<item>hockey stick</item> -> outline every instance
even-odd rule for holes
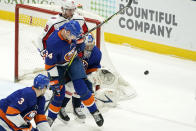
[[[88,31],[88,32],[83,35],[82,38],[86,37],[88,34],[100,27],[111,19],[115,16],[119,14],[119,13],[125,9],[130,7],[132,3],[133,0],[129,0],[127,5],[123,8],[118,11],[106,19],[101,23]]]
[[[65,70],[64,74],[62,75],[65,76],[66,74],[66,73],[71,65],[74,59],[77,55],[77,51],[75,51],[73,56],[71,60],[69,62],[66,69]],[[55,95],[54,91],[52,95],[52,96],[49,101],[49,102],[44,111],[44,115],[45,114],[49,107],[49,106],[51,103]],[[61,79],[60,83],[59,81],[60,84],[63,83],[63,79]]]

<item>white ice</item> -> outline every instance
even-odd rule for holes
[[[103,127],[98,127],[91,116],[88,116],[85,124],[79,123],[73,119],[73,115],[69,113],[71,120],[68,124],[64,124],[58,120],[55,122],[52,128],[55,131],[60,131],[64,130],[71,131],[133,131],[196,131],[196,102],[195,98],[196,82],[196,62],[181,59],[163,55],[161,55],[125,46],[116,45],[107,43],[107,48],[112,61],[118,71],[137,91],[137,95],[134,99],[122,101],[118,103],[117,107],[111,108],[108,112],[104,112],[103,114],[105,121]],[[0,20],[0,54],[1,58],[0,79],[0,98],[3,98],[10,94],[14,90],[24,87],[23,85],[13,83],[14,73],[14,23]],[[144,75],[145,70],[149,71],[149,75]],[[33,85],[29,82],[29,86]]]

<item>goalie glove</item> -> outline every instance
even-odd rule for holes
[[[114,76],[114,72],[113,74],[109,69],[103,68],[99,70],[99,73],[100,79],[102,82],[102,84],[106,85],[110,85],[114,83],[116,80],[117,79],[115,75]]]

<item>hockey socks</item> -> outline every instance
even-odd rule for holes
[[[49,104],[48,117],[49,117],[53,119],[53,120],[57,118],[57,114],[58,114],[61,108],[62,104],[65,94],[65,88],[63,85],[63,88],[61,90],[59,95],[55,95],[50,105]]]

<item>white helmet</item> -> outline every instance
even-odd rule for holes
[[[60,6],[64,8],[65,9],[76,9],[76,5],[74,1],[72,0],[59,0],[59,2]]]

